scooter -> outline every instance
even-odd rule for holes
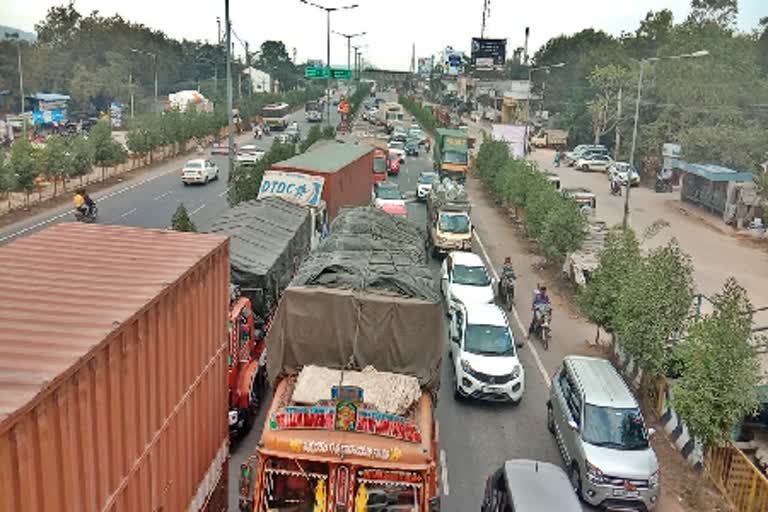
[[[610,185],[610,191],[611,195],[616,196],[622,196],[622,186],[619,182],[615,180],[611,180]]]
[[[671,181],[657,177],[654,188],[655,193],[668,193],[673,191],[673,189]]]
[[[86,214],[76,209],[74,213],[76,221],[80,222],[89,223],[94,223],[97,219],[98,213],[98,209],[96,205],[92,205]]]

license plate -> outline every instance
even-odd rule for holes
[[[504,391],[503,387],[495,386],[483,386],[483,391],[487,393],[492,393],[499,394],[504,392]]]
[[[628,491],[624,489],[614,489],[613,492],[613,496],[615,497],[632,498],[638,498],[639,496],[639,491]]]

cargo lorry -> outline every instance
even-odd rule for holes
[[[385,502],[399,510],[439,511],[440,501],[439,431],[435,411],[445,333],[443,308],[437,280],[427,265],[423,231],[405,220],[394,218],[373,207],[345,209],[333,223],[331,234],[302,266],[284,295],[268,336],[268,373],[275,390],[256,453],[240,467],[239,507],[242,512],[273,510],[310,510],[333,512],[376,510]]]
[[[469,138],[467,134],[461,130],[441,129],[437,129],[435,143],[433,147],[433,159],[434,171],[438,173],[441,179],[446,178],[462,183],[466,182],[466,177],[469,165]]]
[[[107,510],[117,512],[154,511],[227,511],[227,484],[229,452],[227,421],[227,314],[229,271],[229,243],[222,236],[109,225],[62,223],[0,247],[0,374],[0,483],[0,510],[10,512]],[[72,251],[77,248],[87,248],[87,258]]]
[[[307,122],[322,122],[323,118],[323,111],[320,102],[315,100],[316,101],[310,101],[305,103],[305,117]]]
[[[567,146],[568,132],[563,130],[549,129],[543,129],[531,138],[531,145],[535,147],[542,148],[563,149]]]
[[[472,247],[472,236],[473,228],[470,216],[470,203],[464,186],[445,177],[443,180],[434,183],[427,198],[427,221],[428,241],[433,257],[453,251],[460,250],[470,251]]]
[[[274,197],[265,198],[241,203],[228,211],[214,221],[210,232],[230,238],[231,289],[228,330],[229,334],[228,384],[229,390],[229,428],[231,438],[240,438],[249,431],[258,412],[264,394],[266,380],[265,337],[281,295],[300,264],[310,252],[312,224],[308,208]]]

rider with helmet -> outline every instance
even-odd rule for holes
[[[538,310],[544,306],[551,308],[551,302],[547,292],[546,286],[539,285],[535,291],[532,306],[532,319],[529,328],[529,335],[533,334],[538,329]]]

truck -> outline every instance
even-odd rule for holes
[[[531,143],[534,147],[543,148],[562,149],[567,146],[568,132],[564,130],[548,129],[541,129],[536,135],[531,138]]]
[[[228,352],[226,335],[229,270],[229,242],[222,236],[112,225],[61,223],[0,247],[0,337],[2,377],[0,381],[0,475],[0,511],[55,510],[59,511],[106,510],[121,512],[144,510],[227,511],[227,488],[229,453],[226,377]],[[72,247],[88,247],[88,258],[72,257]],[[56,273],[39,271],[56,267]]]
[[[426,218],[428,235],[427,239],[433,256],[437,256],[452,251],[459,250],[470,251],[472,247],[472,234],[473,228],[470,216],[471,207],[466,191],[463,185],[444,177],[441,181],[434,183],[427,198],[427,214]]]
[[[405,118],[405,111],[403,106],[396,102],[384,102],[379,108],[377,115],[377,124],[384,127],[389,133],[393,130],[395,126],[402,126]]]
[[[288,115],[290,112],[290,106],[286,103],[277,103],[275,104],[270,104],[263,107],[261,112],[261,116],[264,122],[268,125],[270,129],[277,130],[284,130],[288,125]]]
[[[312,224],[309,210],[303,206],[286,201],[278,197],[267,197],[241,203],[215,219],[210,232],[226,236],[231,240],[230,253],[230,285],[231,289],[228,328],[229,351],[228,368],[229,407],[228,416],[230,437],[237,440],[249,431],[259,410],[265,389],[266,380],[265,339],[274,311],[282,293],[301,262],[310,252]]]
[[[346,512],[375,509],[374,504],[398,504],[397,510],[439,511],[440,501],[440,459],[439,430],[435,410],[445,333],[443,308],[437,280],[427,265],[423,231],[408,221],[395,218],[373,207],[345,209],[333,223],[332,233],[306,261],[285,292],[268,336],[267,371],[275,390],[256,453],[240,466],[239,505],[240,512],[295,509]]]
[[[309,151],[286,160],[273,164],[271,170],[323,178],[324,181],[320,198],[324,202],[327,213],[325,218],[318,217],[317,222],[328,227],[342,207],[370,205],[373,182],[373,147],[333,141],[325,141],[312,147]]]
[[[323,118],[323,110],[321,105],[319,101],[310,101],[305,103],[305,113],[306,121],[311,123],[314,122],[322,122]]]
[[[449,178],[460,183],[465,183],[469,162],[469,138],[467,134],[461,130],[441,129],[437,129],[435,143],[433,147],[433,161],[434,171],[438,173],[441,179],[445,178]]]

